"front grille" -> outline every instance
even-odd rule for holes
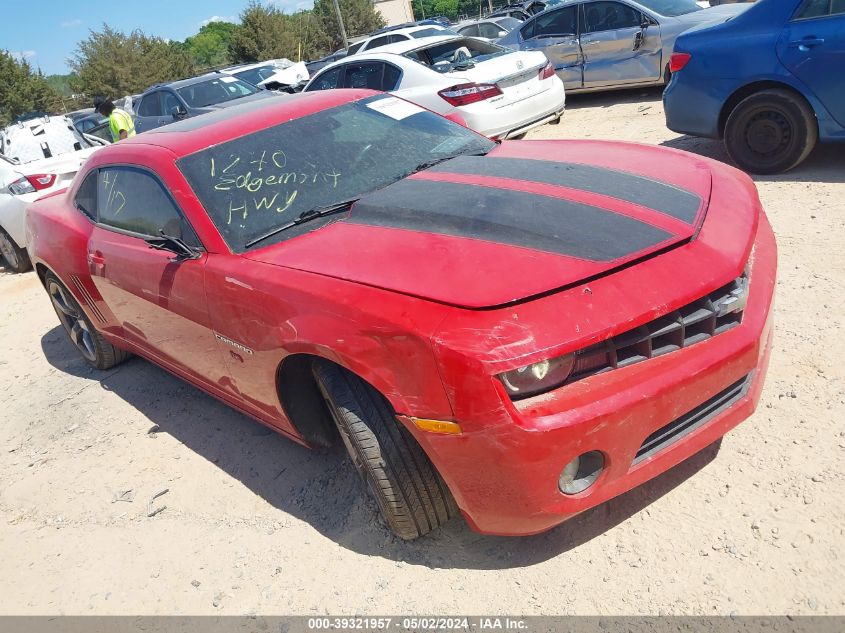
[[[577,352],[575,364],[569,382],[614,369],[620,368],[690,346],[731,329],[740,324],[747,299],[748,285],[747,275],[743,273],[740,277],[697,300],[648,323]]]
[[[677,441],[706,423],[735,403],[745,395],[751,383],[752,374],[748,374],[691,411],[681,416],[653,433],[646,438],[637,452],[632,466],[644,460]]]

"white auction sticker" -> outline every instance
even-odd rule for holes
[[[220,77],[220,81],[224,82],[225,83],[230,83],[234,82],[238,79],[232,76],[222,76],[224,77]]]
[[[425,111],[424,109],[416,105],[395,97],[387,97],[382,99],[368,103],[367,107],[379,112],[396,120],[401,120],[408,117]]]

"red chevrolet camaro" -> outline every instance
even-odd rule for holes
[[[750,178],[723,163],[664,148],[593,141],[516,141],[497,143],[403,100],[374,92],[336,90],[255,102],[179,122],[97,151],[82,168],[70,189],[43,199],[28,209],[32,261],[72,342],[91,365],[104,370],[132,354],[141,355],[301,444],[325,447],[339,435],[394,533],[405,539],[421,536],[460,512],[475,530],[516,536],[540,532],[652,478],[712,443],[752,413],[759,398],[769,354],[776,243]]]

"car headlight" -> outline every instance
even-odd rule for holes
[[[567,379],[571,373],[575,362],[575,353],[551,359],[545,360],[500,374],[499,378],[512,400],[525,398],[552,390],[562,385]]]

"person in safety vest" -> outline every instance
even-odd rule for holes
[[[97,112],[108,118],[113,141],[114,142],[135,136],[135,127],[132,117],[128,113],[121,109],[116,107],[110,100],[97,97],[94,102],[94,107]]]

